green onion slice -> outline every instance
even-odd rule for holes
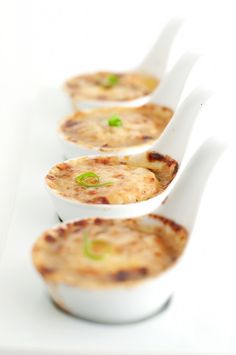
[[[99,183],[100,179],[98,175],[93,172],[87,172],[80,175],[79,175],[75,178],[77,183],[81,186],[89,188],[94,188],[108,186],[113,184],[114,183],[110,181],[110,182]]]
[[[105,80],[104,79],[103,86],[108,87],[112,87],[118,84],[119,80],[119,79],[118,75],[114,74],[110,74],[110,76],[109,74]]]
[[[108,125],[114,127],[118,127],[122,126],[122,122],[121,118],[117,115],[114,115],[108,119]]]
[[[94,240],[90,240],[87,233],[84,233],[83,238],[83,252],[85,256],[93,260],[98,260],[96,261],[103,260],[107,254],[111,249],[109,244],[104,240],[100,240],[98,239]],[[100,254],[93,252],[93,249],[97,246],[104,250],[104,254]]]

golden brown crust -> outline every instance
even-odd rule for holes
[[[155,104],[148,104],[140,107],[130,108],[121,108],[117,107],[113,108],[98,109],[76,112],[75,114],[68,117],[61,123],[59,131],[63,136],[65,140],[73,143],[91,148],[96,148],[102,151],[110,151],[127,147],[149,144],[159,137],[169,122],[173,114],[172,110],[166,108]],[[122,120],[122,125],[118,127],[109,126],[109,119],[114,116],[118,117]]]
[[[143,201],[155,196],[163,191],[173,178],[176,172],[177,162],[168,157],[162,159],[155,168],[154,163],[151,169],[145,167],[145,162],[142,162],[138,165],[132,164],[124,158],[114,157],[104,157],[90,158],[82,157],[59,164],[50,169],[46,177],[46,183],[53,191],[63,197],[84,203],[99,204],[124,204]],[[84,187],[76,181],[76,177],[87,172],[93,172],[99,176],[101,185],[110,181],[108,185],[97,187]]]
[[[36,268],[46,281],[55,284],[60,283],[88,288],[99,287],[114,287],[121,284],[130,285],[148,278],[156,276],[173,265],[183,252],[187,241],[188,234],[186,229],[169,220],[160,216],[149,215],[149,219],[135,219],[117,220],[93,218],[65,224],[57,228],[53,228],[43,233],[36,242],[33,249],[33,261]],[[85,235],[89,238],[92,257],[84,252]],[[51,240],[55,240],[52,244]]]
[[[158,79],[148,75],[140,73],[122,73],[100,72],[82,75],[70,79],[65,83],[64,87],[74,102],[81,100],[123,101],[127,101],[139,98],[148,95],[156,88],[159,83]],[[111,76],[115,76],[117,79],[115,85],[107,85],[107,79]]]

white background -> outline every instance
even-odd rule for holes
[[[236,353],[236,288],[235,284],[236,264],[235,201],[236,163],[235,135],[236,129],[236,49],[236,16],[235,1],[145,0],[127,1],[99,0],[59,0],[19,1],[0,1],[0,128],[1,170],[0,181],[2,226],[3,238],[10,220],[9,207],[13,206],[15,192],[19,178],[21,165],[24,158],[24,140],[22,134],[28,127],[27,119],[33,114],[32,103],[39,90],[47,86],[61,85],[64,79],[79,72],[101,69],[123,70],[131,68],[139,63],[152,44],[163,25],[173,17],[180,16],[187,19],[175,42],[169,63],[170,68],[182,53],[188,50],[197,51],[203,55],[190,76],[183,97],[195,86],[200,85],[212,89],[215,93],[214,97],[206,104],[195,127],[187,155],[193,151],[206,136],[215,135],[225,140],[229,146],[228,151],[217,166],[210,179],[204,195],[192,240],[189,246],[188,266],[182,287],[188,303],[182,309],[178,309],[179,321],[179,341],[172,348],[168,333],[163,331],[162,348],[170,351]],[[194,287],[193,279],[197,279]]]

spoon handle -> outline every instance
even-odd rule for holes
[[[211,93],[208,91],[197,88],[199,89],[194,89],[177,110],[164,132],[161,136],[151,148],[151,150],[155,150],[164,155],[168,155],[175,159],[176,161],[180,162],[183,158],[184,153],[189,139],[192,128],[199,112],[203,104],[209,97]]]
[[[165,203],[156,210],[157,213],[165,216],[176,221],[187,228],[189,232],[192,230],[197,213],[199,204],[206,184],[211,171],[226,148],[225,144],[213,138],[209,138],[204,142],[196,152],[187,165],[184,171],[179,178],[175,186],[169,195]]]
[[[153,75],[161,79],[165,73],[166,68],[171,47],[174,40],[179,30],[183,23],[183,19],[175,18],[168,23],[161,32],[156,42],[148,54],[139,67],[138,71]]]
[[[181,56],[181,57],[169,73],[165,76],[160,84],[156,90],[155,90],[150,99],[150,101],[154,102],[159,105],[168,107],[175,111],[176,107],[178,103],[187,79],[194,65],[200,56],[196,53],[187,53]]]

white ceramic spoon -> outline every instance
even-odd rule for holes
[[[155,104],[167,107],[175,111],[178,104],[184,87],[187,79],[191,71],[199,56],[195,53],[187,53],[182,55],[178,62],[174,66],[171,71],[167,74],[158,88],[150,95],[149,100]],[[63,155],[66,159],[70,159],[75,157],[87,155],[108,155],[106,152],[102,151],[98,148],[89,148],[85,146],[72,142],[68,141],[64,136],[61,129],[60,130],[60,125],[64,123],[65,119],[59,124],[58,133],[59,140],[62,148]],[[153,143],[153,142],[125,148],[114,149],[109,155],[118,155],[135,154],[146,151]],[[130,108],[131,110],[135,110],[135,108]],[[95,111],[96,114],[96,108]]]
[[[122,285],[114,287],[100,288],[86,289],[78,287],[73,287],[60,283],[56,285],[48,284],[50,293],[53,299],[67,309],[71,314],[91,320],[101,322],[121,323],[135,321],[145,318],[156,313],[170,297],[175,289],[175,285],[178,279],[179,267],[183,260],[186,253],[186,251],[176,262],[173,266],[168,269],[158,276],[145,279],[130,286],[126,286]],[[188,233],[188,239],[193,229],[195,219],[205,184],[212,169],[224,150],[224,146],[212,138],[203,144],[190,161],[165,203],[154,211],[154,214],[170,219],[176,223],[164,223],[164,228],[173,228],[176,232],[179,224],[186,228]],[[150,215],[139,218],[145,222],[160,225],[157,218]],[[61,224],[55,228],[61,228]]]
[[[170,51],[175,38],[179,30],[183,24],[183,19],[178,18],[174,18],[163,28],[160,34],[152,48],[146,57],[142,62],[136,69],[135,71],[139,72],[143,72],[152,75],[161,79],[164,76],[168,62]]]
[[[144,167],[152,170],[160,166],[160,158],[159,154],[169,156],[180,164],[182,160],[190,134],[198,113],[202,105],[209,98],[209,93],[203,90],[195,89],[185,100],[177,111],[159,140],[152,146],[152,150],[139,154],[125,156],[125,160],[131,165],[139,167]],[[172,181],[165,191],[149,199],[140,202],[124,204],[98,204],[84,203],[63,197],[47,185],[47,189],[53,201],[58,216],[64,221],[70,219],[74,219],[78,217],[98,217],[121,218],[128,218],[140,216],[150,212],[163,201],[172,186]],[[152,159],[150,162],[150,152],[152,152]],[[90,158],[93,159],[92,155]]]
[[[151,50],[141,64],[132,71],[137,72],[149,74],[154,76],[161,80],[163,79],[168,61],[169,56],[172,45],[177,34],[183,23],[183,19],[175,18],[168,23],[163,29],[158,37],[156,42]],[[75,103],[76,109],[82,109],[102,107],[119,106],[137,106],[146,103],[149,99],[149,95],[148,95],[137,100],[123,101],[114,101],[92,100],[79,100]]]

